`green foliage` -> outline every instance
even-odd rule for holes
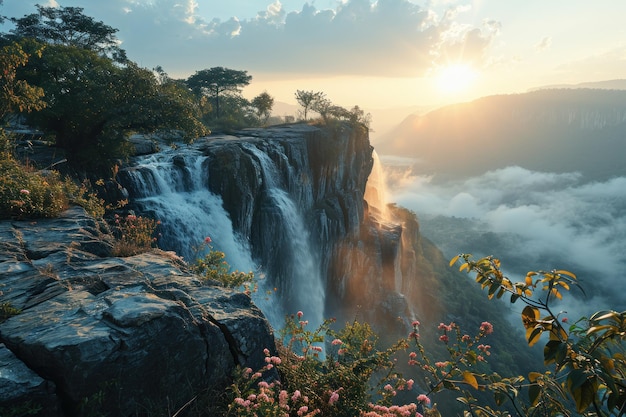
[[[115,35],[118,30],[95,20],[83,14],[83,8],[77,7],[48,7],[36,5],[38,12],[19,18],[11,18],[16,27],[12,30],[13,35],[19,38],[31,38],[43,43],[72,46],[93,51],[99,54],[109,53],[118,62],[126,62],[126,54],[119,46],[119,42]]]
[[[538,343],[543,333],[549,336],[543,350],[545,366],[553,365],[553,371],[544,373],[534,372],[529,373],[529,401],[528,414],[540,411],[553,416],[568,410],[567,400],[573,401],[575,410],[584,415],[607,416],[622,412],[626,406],[626,312],[600,311],[587,318],[583,318],[567,329],[563,326],[568,320],[552,311],[554,299],[562,299],[562,291],[569,290],[572,285],[578,286],[575,274],[564,270],[530,271],[522,282],[513,282],[501,272],[499,259],[488,257],[473,261],[469,254],[462,254],[451,259],[451,265],[462,259],[461,270],[476,273],[476,280],[483,289],[487,289],[489,298],[498,297],[509,294],[511,303],[520,301],[526,304],[521,314],[522,323],[526,331],[526,337],[529,347]],[[543,290],[543,295],[535,296],[537,289]]]
[[[212,97],[215,103],[214,112],[214,118],[218,119],[224,114],[220,110],[221,105],[220,100],[220,94],[228,92],[234,95],[239,95],[241,87],[248,86],[253,77],[248,75],[246,71],[235,70],[222,67],[214,67],[198,71],[186,80],[187,86],[199,97],[205,96]]]
[[[156,242],[155,232],[159,222],[148,218],[130,214],[124,217],[117,215],[115,217],[113,228],[113,232],[116,239],[113,248],[113,255],[121,257],[133,256],[151,250]]]
[[[273,356],[266,350],[266,366],[254,374],[250,368],[241,371],[231,389],[231,402],[228,415],[247,416],[259,415],[284,416],[318,415],[327,416],[358,416],[361,410],[367,409],[374,396],[381,396],[384,403],[393,395],[389,389],[381,389],[379,393],[373,390],[374,386],[385,386],[395,378],[392,356],[406,345],[406,341],[401,341],[389,349],[378,351],[376,335],[366,323],[353,322],[337,332],[330,329],[333,320],[327,320],[314,331],[307,330],[308,321],[302,320],[303,314],[299,312],[294,316],[289,316],[281,333],[280,356]],[[261,408],[263,413],[255,414],[255,406]],[[271,372],[275,370],[280,374],[280,381]]]
[[[303,107],[302,114],[303,112],[303,119],[306,121],[308,118],[308,111],[314,108],[318,102],[320,104],[320,108],[322,108],[322,103],[328,102],[325,98],[325,94],[322,92],[307,91],[301,90],[297,90],[295,94],[296,101]]]
[[[84,206],[90,214],[100,217],[105,212],[101,201],[97,199],[93,193],[89,193],[86,184],[78,186],[69,178],[62,179],[59,173],[55,171],[35,171],[11,158],[0,159],[0,219],[46,218],[55,217],[68,208],[70,204],[76,204]]]
[[[9,114],[17,111],[22,112],[27,112],[35,110],[40,110],[45,106],[45,102],[41,99],[44,94],[43,89],[31,85],[26,81],[17,78],[17,70],[28,63],[30,56],[24,49],[22,44],[15,42],[5,46],[0,49],[0,66],[3,70],[0,73],[0,122]],[[41,54],[41,47],[35,48],[34,53],[38,55]]]
[[[19,314],[21,311],[18,309],[14,307],[9,303],[7,302],[3,302],[5,303],[0,303],[0,323],[4,322],[5,321],[9,318]]]
[[[265,91],[264,92],[255,97],[251,102],[251,104],[256,110],[257,115],[259,119],[262,124],[266,124],[271,114],[272,108],[274,104],[274,98]]]
[[[140,68],[131,62],[122,67],[90,50],[64,45],[49,45],[40,58],[31,60],[22,73],[26,80],[45,88],[47,107],[29,117],[31,123],[55,135],[57,146],[67,149],[69,162],[75,167],[103,175],[108,174],[117,161],[128,157],[132,149],[126,139],[132,133],[151,133],[159,130],[180,131],[188,141],[209,132],[200,121],[200,111],[192,95],[179,84],[172,82],[160,84],[152,71]]]
[[[202,258],[198,258],[192,266],[192,271],[201,276],[208,281],[216,282],[225,287],[230,288],[236,288],[252,282],[255,275],[251,272],[246,273],[235,270],[231,271],[229,266],[225,260],[225,255],[223,252],[214,250],[211,245],[211,240],[208,236],[205,240],[203,248],[209,248],[208,253]],[[247,287],[245,291],[251,291]]]

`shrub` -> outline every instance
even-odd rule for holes
[[[201,276],[208,281],[214,281],[227,288],[236,288],[252,282],[255,275],[251,272],[246,273],[235,270],[231,272],[229,264],[225,260],[225,256],[224,252],[214,250],[211,244],[212,242],[211,237],[206,237],[202,247],[195,252],[199,252],[209,249],[203,258],[197,258],[195,262],[191,267],[193,272]],[[246,291],[250,292],[250,287],[246,286]]]
[[[151,250],[156,242],[155,232],[159,222],[156,220],[130,214],[126,216],[120,216],[116,214],[114,217],[113,233],[116,239],[113,248],[113,255],[121,257],[133,256]]]
[[[435,360],[426,352],[420,338],[420,322],[414,321],[409,337],[384,350],[377,348],[377,336],[367,324],[353,322],[337,332],[331,329],[332,320],[327,321],[314,331],[307,330],[308,323],[301,312],[288,318],[279,340],[279,356],[273,356],[266,350],[266,366],[257,373],[248,368],[239,371],[230,390],[229,416],[288,416],[318,415],[376,417],[411,416],[441,417],[436,404],[431,404],[431,395],[450,390],[465,409],[463,415],[476,417],[533,416],[553,416],[572,415],[573,411],[585,416],[622,416],[626,402],[626,312],[602,311],[577,321],[566,329],[567,320],[552,312],[552,300],[563,297],[561,292],[577,284],[575,274],[562,270],[530,272],[522,282],[513,282],[501,272],[499,260],[489,257],[473,261],[470,255],[458,255],[449,264],[463,258],[462,270],[475,273],[477,282],[487,291],[490,299],[510,295],[512,302],[521,301],[526,304],[521,316],[529,346],[538,343],[542,334],[549,334],[544,350],[544,363],[555,368],[544,371],[530,372],[529,376],[502,376],[493,372],[486,364],[492,348],[482,340],[493,332],[493,326],[487,320],[481,323],[475,335],[465,334],[456,323],[439,323],[439,342],[445,346],[448,358]],[[409,349],[405,374],[416,379],[407,379],[397,371],[397,361],[405,349]],[[492,401],[474,398],[484,392],[492,394]],[[268,373],[277,369],[280,380]],[[416,400],[403,405],[411,395]],[[543,291],[543,295],[534,295],[538,289]]]

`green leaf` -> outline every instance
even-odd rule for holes
[[[505,393],[498,391],[494,393],[494,399],[497,405],[500,406],[504,404],[508,399],[508,398]]]
[[[547,365],[555,362],[560,363],[564,357],[567,350],[567,346],[563,343],[557,340],[551,340],[544,346],[544,364]]]
[[[533,385],[530,385],[528,390],[529,400],[532,406],[536,406],[539,401],[541,392],[541,388],[540,386],[536,384],[531,384]]]

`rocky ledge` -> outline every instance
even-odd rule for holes
[[[197,277],[186,271],[185,264],[173,253],[156,250],[126,258],[111,257],[111,238],[104,227],[79,208],[71,208],[59,218],[33,221],[0,221],[0,317],[11,316],[0,324],[0,415],[24,415],[29,412],[45,416],[108,415],[122,416],[156,414],[179,409],[200,392],[221,391],[228,385],[232,370],[238,365],[260,368],[263,364],[263,348],[275,349],[271,328],[261,312],[246,294],[202,283]]]

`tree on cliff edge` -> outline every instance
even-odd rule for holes
[[[240,93],[242,87],[249,85],[252,78],[246,71],[235,70],[222,67],[215,67],[198,71],[186,80],[187,85],[196,95],[213,97],[215,101],[215,106],[216,118],[219,118],[220,114],[219,97],[221,93],[228,92]]]
[[[316,103],[321,101],[325,99],[325,94],[322,92],[307,91],[301,90],[296,90],[295,97],[297,101],[303,108],[303,117],[305,121],[307,120],[308,110],[313,109]]]

